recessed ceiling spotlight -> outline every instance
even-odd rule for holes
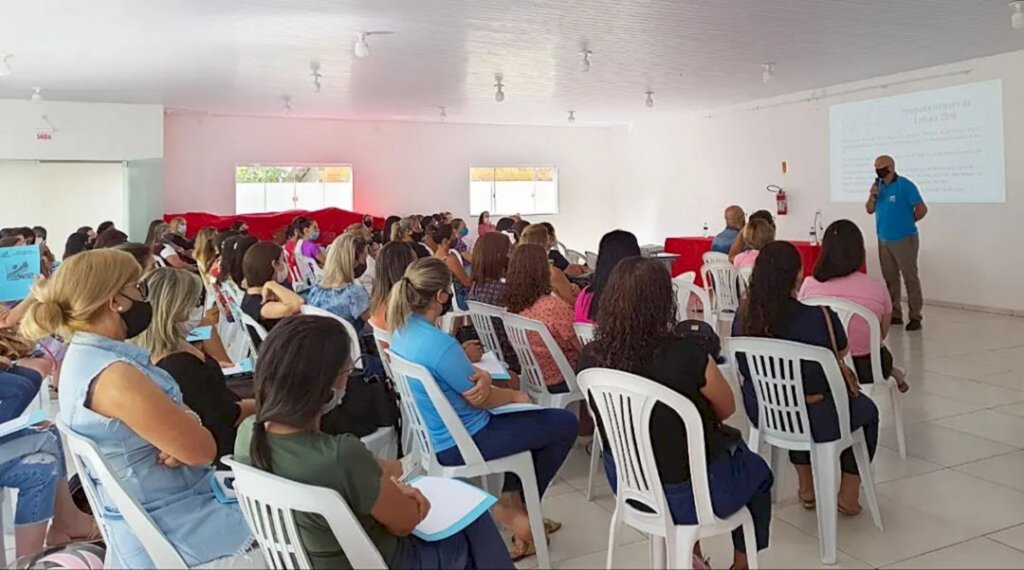
[[[591,64],[589,57],[593,52],[585,47],[580,51],[580,52],[583,57],[582,61],[581,70],[584,73],[589,72]]]
[[[646,99],[645,104],[647,108],[653,108],[654,106],[653,91],[649,89],[646,92]]]
[[[318,62],[312,62],[310,65],[311,70],[312,84],[314,93],[319,94],[322,88],[321,80],[323,76],[319,71],[320,67]]]
[[[0,77],[6,77],[12,75],[12,69],[9,63],[9,60],[12,56],[12,54],[0,53]]]
[[[568,114],[568,121],[570,124],[574,124],[576,120],[575,113],[575,111],[569,109]]]
[[[44,101],[44,100],[41,94],[41,88],[35,87],[33,93],[30,98],[31,103],[38,105],[41,105]]]
[[[762,83],[766,84],[770,83],[774,78],[774,63],[766,63],[762,65]]]
[[[502,74],[496,74],[495,77],[496,82],[494,86],[495,86],[496,90],[495,95],[495,101],[500,102],[504,102],[505,96],[503,89],[504,85],[502,81]]]
[[[446,121],[447,117],[446,107],[444,106],[439,106],[440,112],[440,119],[443,123],[444,122]]]
[[[292,112],[292,106],[291,104],[292,100],[289,95],[282,96],[283,104],[282,115],[287,116]]]
[[[1024,29],[1024,0],[1017,0],[1010,2],[1010,6],[1013,11],[1011,18],[1011,23],[1013,28],[1019,30]]]
[[[358,35],[357,40],[354,46],[354,55],[359,58],[367,58],[370,54],[370,49],[367,40],[368,36],[375,35],[386,35],[394,33],[390,31],[370,31],[368,32],[360,32]]]

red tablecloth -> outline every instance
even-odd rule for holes
[[[205,227],[213,227],[220,230],[229,228],[235,221],[242,221],[248,226],[250,235],[265,240],[273,239],[275,232],[285,229],[296,216],[305,216],[317,221],[321,232],[319,243],[328,244],[349,225],[362,222],[363,214],[334,208],[313,211],[297,210],[260,214],[250,214],[223,216],[200,212],[178,213],[169,213],[164,215],[164,219],[168,221],[176,217],[182,217],[186,220],[189,238],[194,237],[196,232]],[[383,228],[384,218],[374,217],[374,226],[378,229]]]
[[[673,277],[690,270],[697,273],[696,284],[702,284],[702,278],[700,274],[700,269],[702,265],[702,255],[711,249],[712,238],[690,237],[671,237],[666,239],[664,247],[666,252],[680,255],[673,264],[672,273]],[[807,241],[789,241],[796,247],[802,258],[804,274],[806,276],[811,274],[822,247]]]

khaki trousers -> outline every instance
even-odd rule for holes
[[[922,319],[923,296],[918,271],[919,236],[914,235],[895,242],[885,242],[879,241],[879,256],[882,272],[893,304],[893,319],[902,319],[901,296],[902,298],[901,277],[906,283],[910,320],[918,320]]]

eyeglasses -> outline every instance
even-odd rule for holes
[[[148,285],[145,281],[140,281],[133,285],[126,285],[126,289],[130,287],[134,287],[140,295],[140,301],[148,301],[149,290]]]

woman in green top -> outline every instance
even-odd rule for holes
[[[282,320],[264,341],[255,373],[256,414],[240,427],[235,446],[236,459],[293,481],[335,489],[344,499],[391,568],[514,568],[491,516],[486,513],[461,532],[442,541],[428,542],[409,535],[432,508],[428,500],[417,490],[398,481],[402,471],[399,461],[376,459],[360,440],[351,435],[330,435],[320,432],[320,417],[341,402],[352,366],[348,336],[342,325],[333,319],[313,316],[295,316]],[[315,568],[352,568],[326,521],[318,515],[296,514],[301,539]]]

